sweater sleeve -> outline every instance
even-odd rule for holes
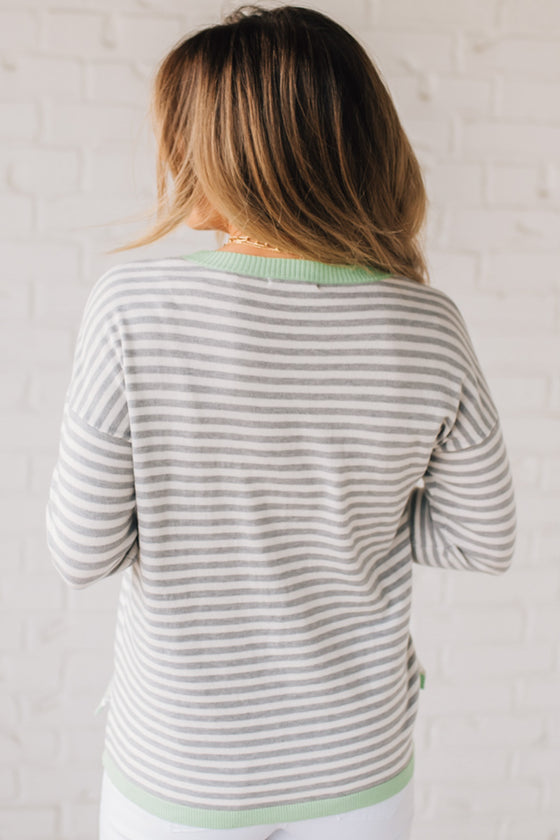
[[[498,574],[507,570],[511,563],[515,544],[516,516],[514,493],[511,471],[498,414],[461,315],[456,311],[458,331],[464,365],[460,394],[455,415],[443,422],[420,486],[414,489],[409,500],[409,518],[413,560],[419,564],[459,570],[467,570]]]
[[[55,568],[71,588],[83,588],[131,565],[138,557],[138,538],[133,463],[120,332],[111,283],[111,272],[107,272],[94,286],[87,300],[77,339],[71,376],[63,408],[58,453],[49,488],[46,512],[47,545]]]

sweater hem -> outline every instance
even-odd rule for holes
[[[175,823],[201,828],[225,829],[261,825],[276,824],[334,815],[374,805],[400,792],[412,778],[414,766],[414,752],[405,768],[389,780],[356,793],[335,797],[268,807],[235,810],[196,808],[178,804],[152,795],[133,782],[122,772],[106,749],[102,756],[102,764],[110,780],[124,796],[149,813],[153,815]]]

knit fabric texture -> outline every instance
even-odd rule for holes
[[[377,270],[203,250],[187,256],[139,260],[112,267],[93,284],[80,325],[46,511],[47,542],[54,565],[71,588],[87,587],[115,573],[122,576],[102,763],[119,790],[151,813],[194,827],[226,828],[335,814],[380,801],[402,789],[412,775],[414,729],[422,673],[410,631],[413,562],[448,570],[500,574],[511,564],[515,539],[515,495],[498,413],[459,309],[443,291]]]

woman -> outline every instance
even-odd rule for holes
[[[164,60],[155,78],[153,110],[158,141],[159,218],[153,230],[128,248],[154,241],[183,223],[230,234],[225,246],[180,257],[138,260],[110,268],[94,285],[85,308],[63,414],[60,447],[47,506],[48,543],[55,566],[71,587],[86,587],[111,574],[122,573],[105,743],[100,828],[101,839],[159,840],[170,833],[202,840],[262,840],[266,838],[406,840],[413,813],[413,730],[422,675],[409,630],[412,563],[498,574],[511,564],[515,525],[514,496],[499,418],[458,308],[443,292],[430,288],[419,238],[427,204],[420,169],[386,89],[365,50],[342,27],[315,10],[286,6],[269,11],[247,6],[179,43]]]

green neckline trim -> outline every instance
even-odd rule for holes
[[[235,811],[191,808],[173,803],[151,795],[131,781],[122,773],[105,749],[102,758],[102,763],[110,779],[123,795],[149,813],[169,821],[201,828],[237,828],[255,825],[275,824],[334,815],[369,806],[382,801],[400,792],[412,778],[414,766],[414,753],[405,768],[398,775],[386,782],[354,794],[294,804]]]
[[[339,284],[375,282],[393,276],[390,272],[350,265],[334,265],[308,260],[285,258],[264,257],[223,251],[201,250],[182,257],[183,258],[219,270],[249,276],[271,279],[304,281],[316,284]]]

